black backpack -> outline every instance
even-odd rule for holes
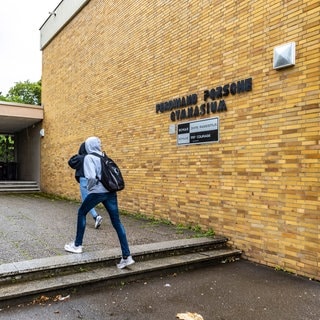
[[[100,157],[101,163],[101,179],[99,180],[108,191],[113,192],[120,191],[124,189],[125,185],[123,177],[119,168],[115,162],[104,153],[100,155],[96,153],[90,153],[93,155]]]

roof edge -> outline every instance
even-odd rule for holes
[[[40,28],[40,50],[43,50],[54,38],[58,34],[91,0],[62,0],[55,9],[45,21]]]

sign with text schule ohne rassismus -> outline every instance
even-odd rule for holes
[[[177,131],[177,145],[181,145],[198,144],[219,142],[219,118],[217,117],[207,119],[194,121],[178,124]]]

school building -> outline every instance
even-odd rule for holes
[[[43,61],[42,82],[42,98],[44,117],[42,124],[40,179],[41,191],[79,200],[79,187],[67,162],[87,137],[95,135],[101,138],[103,148],[121,167],[127,187],[118,194],[120,208],[125,211],[168,220],[177,225],[200,227],[228,237],[232,246],[243,250],[243,257],[252,261],[320,280],[320,111],[319,104],[320,50],[319,2],[315,0],[268,1],[162,0],[119,1],[109,0],[62,0],[40,28]]]

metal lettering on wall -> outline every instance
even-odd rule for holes
[[[217,113],[226,112],[227,110],[227,105],[225,100],[229,95],[233,96],[237,94],[241,94],[247,92],[252,91],[252,78],[247,78],[245,79],[239,80],[209,89],[203,91],[203,103],[200,102],[196,93],[162,102],[156,104],[156,113],[161,113],[170,112],[170,121],[179,121]]]
[[[200,144],[204,143],[208,143],[219,142],[219,117],[216,117],[203,120],[193,121],[185,123],[178,124],[177,128],[177,145]]]

